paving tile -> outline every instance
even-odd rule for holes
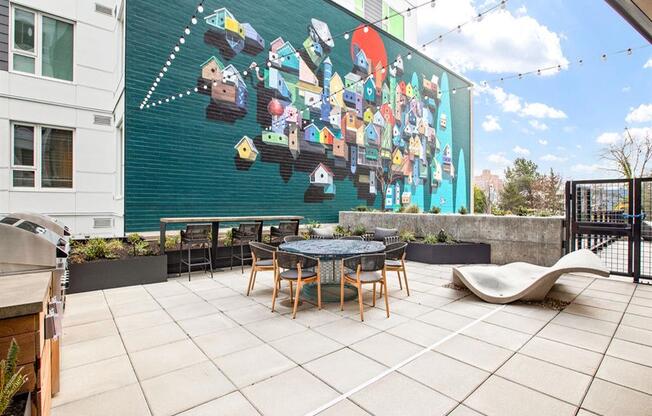
[[[218,312],[217,308],[207,302],[200,299],[198,302],[194,303],[186,304],[175,307],[167,308],[167,312],[171,315],[174,320],[177,321],[213,314]]]
[[[403,339],[384,332],[382,332],[369,338],[363,340],[350,346],[350,348],[358,352],[387,366],[392,366],[421,351],[422,347]]]
[[[320,326],[337,320],[342,319],[342,317],[323,309],[319,310],[314,308],[307,309],[298,311],[296,317],[294,321],[308,328],[312,328]],[[365,320],[368,321],[368,314],[365,310]]]
[[[424,306],[416,303],[405,300],[390,300],[389,305],[390,314],[395,313],[405,317],[414,318],[429,312],[433,310],[433,308],[428,306]],[[376,303],[376,308],[380,309],[385,310],[385,305],[383,299],[378,299]],[[364,311],[368,310],[367,306]]]
[[[219,298],[207,301],[221,311],[224,312],[255,306],[263,306],[257,302],[253,299],[239,294],[232,296]],[[268,313],[272,311],[269,309]]]
[[[639,315],[644,317],[648,317],[652,316],[652,307],[643,306],[635,304],[631,304],[627,306],[626,312],[630,314]]]
[[[190,304],[195,304],[204,300],[198,296],[190,291],[186,291],[186,293],[177,295],[168,296],[161,298],[157,299],[157,301],[163,308],[168,309]]]
[[[266,416],[286,416],[303,415],[317,408],[338,396],[337,392],[302,368],[298,367],[244,389],[241,392]],[[301,393],[297,397],[297,392]]]
[[[90,307],[77,308],[73,307],[66,307],[65,319],[63,319],[63,325],[69,327],[91,323],[109,319],[114,319],[109,308],[105,303],[100,305],[93,305]]]
[[[462,332],[464,334],[470,337],[477,339],[508,349],[515,351],[523,345],[530,339],[531,335],[527,334],[484,322],[478,322],[473,325]]]
[[[652,317],[646,317],[625,313],[623,317],[622,316],[622,321],[621,325],[624,325],[633,327],[647,330],[652,331]]]
[[[135,352],[130,354],[131,360],[139,380],[145,380],[154,377],[185,367],[208,360],[208,358],[203,353],[192,341],[186,339],[184,340],[175,342]]]
[[[525,317],[529,318],[536,319],[547,322],[554,318],[558,313],[556,310],[547,309],[537,305],[526,304],[522,303],[513,303],[505,306],[503,310],[504,312],[514,314]]]
[[[583,295],[579,295],[574,301],[574,303],[579,304],[620,312],[624,312],[627,307],[627,303],[603,299],[599,298],[595,298]]]
[[[122,340],[126,349],[130,353],[170,343],[185,339],[186,335],[176,323],[172,322],[164,324],[150,327],[132,331],[122,332]]]
[[[652,346],[652,331],[648,331],[648,330],[621,325],[617,330],[615,336],[617,338],[649,346]]]
[[[581,407],[603,416],[649,416],[649,411],[652,407],[652,396],[642,393],[605,381],[595,378]]]
[[[411,415],[423,414],[426,408],[427,414],[433,416],[444,415],[451,411],[457,404],[455,401],[398,373],[392,373],[385,377],[356,393],[350,399],[376,416]]]
[[[56,407],[52,408],[52,416],[59,416],[90,415],[97,416],[112,416],[116,415],[125,416],[142,416],[151,415],[139,384],[132,384],[127,386],[108,391]]]
[[[609,356],[605,356],[603,361],[596,375],[599,378],[617,384],[634,389],[647,394],[652,394],[652,367],[645,366]]]
[[[312,330],[304,330],[303,332],[297,333],[284,338],[278,339],[269,343],[274,348],[298,364],[303,364],[331,353],[344,347],[342,345]]]
[[[489,372],[493,372],[513,354],[510,350],[499,347],[462,335],[458,335],[438,346],[435,350],[451,357]]]
[[[319,413],[319,416],[344,416],[342,415],[351,416],[371,416],[370,414],[362,409],[350,400],[346,399],[341,401],[329,408]]]
[[[584,409],[580,409],[577,414],[576,416],[599,416],[592,412],[590,412]]]
[[[630,295],[626,295],[610,292],[599,290],[592,289],[588,289],[581,293],[585,295],[590,297],[603,299],[621,302],[625,302],[626,303],[630,301]]]
[[[555,324],[549,324],[541,331],[538,336],[548,339],[591,350],[602,353],[606,350],[610,341],[610,337]]]
[[[532,335],[537,333],[542,328],[546,325],[546,322],[541,320],[518,315],[513,313],[508,313],[503,311],[499,311],[485,319],[485,322],[491,323],[497,325]]]
[[[386,367],[348,348],[344,348],[305,364],[303,367],[321,380],[341,392],[344,393],[360,384],[384,371]]]
[[[239,295],[241,294],[229,288],[225,287],[211,287],[210,289],[202,290],[198,290],[193,292],[198,296],[207,301],[214,300]]]
[[[217,314],[208,315],[189,319],[178,322],[179,326],[191,337],[196,337],[236,326],[237,324],[221,313],[215,313]]]
[[[262,305],[256,303],[252,305],[242,308],[235,309],[226,311],[225,313],[229,318],[238,323],[242,325],[245,325],[249,323],[261,321],[261,320],[273,318],[275,314],[272,314],[270,309]]]
[[[603,320],[614,323],[619,323],[624,313],[600,308],[577,304],[573,303],[564,309],[564,313],[568,313],[587,317],[595,319]]]
[[[593,289],[626,295],[631,295],[636,287],[634,284],[630,283],[611,281],[603,279],[596,279],[589,287]]]
[[[504,378],[567,402],[572,404],[579,405],[591,381],[591,377],[587,375],[543,361],[519,354],[516,354],[499,369],[496,374]]]
[[[652,367],[652,347],[618,339],[613,339],[606,354],[612,356],[640,364]]]
[[[492,376],[479,387],[469,398],[464,401],[465,405],[488,416],[519,416],[523,415],[554,416],[575,415],[575,407],[569,404],[496,376]]]
[[[378,308],[367,308],[364,313],[364,324],[380,330],[386,330],[406,322],[410,319],[392,311],[389,318],[387,318],[385,311]],[[359,314],[354,314],[347,317],[346,319],[350,319],[359,322]],[[390,309],[391,311],[391,304]]]
[[[126,353],[119,335],[113,335],[86,341],[62,346],[61,351],[61,368],[65,369],[79,366],[125,354]]]
[[[128,385],[133,384],[137,382],[136,376],[126,355],[120,356],[97,362],[64,370],[60,372],[60,383],[61,389],[59,393],[53,397],[53,406],[58,406]]]
[[[292,368],[296,366],[296,364],[267,344],[261,345],[220,357],[213,360],[223,373],[237,386],[241,388],[271,377]]]
[[[328,324],[317,327],[314,330],[346,346],[373,335],[380,331],[367,325],[362,322],[349,319],[342,319]]]
[[[123,332],[137,330],[170,322],[172,322],[172,318],[163,310],[154,311],[120,317],[115,319],[116,324],[120,332]]]
[[[482,416],[481,414],[463,405],[459,405],[447,416]]]
[[[433,294],[416,292],[410,296],[405,298],[404,300],[410,302],[418,304],[426,307],[433,308],[437,308],[445,305],[453,301],[449,298],[437,296]]]
[[[188,288],[175,281],[169,281],[167,282],[157,283],[145,285],[142,286],[149,294],[158,299],[172,296],[185,294],[189,292]]]
[[[256,410],[246,399],[240,392],[233,392],[184,412],[177,415],[180,416],[213,416],[217,415],[224,416],[255,416],[260,415]]]
[[[143,390],[154,416],[164,416],[173,415],[224,395],[234,390],[234,386],[227,379],[211,362],[207,361],[184,368],[150,379],[146,380],[141,383]]]
[[[445,297],[454,300],[460,299],[469,295],[468,291],[457,290],[443,287],[439,286],[435,286],[427,292],[441,297]]]
[[[306,327],[298,323],[291,319],[278,315],[276,315],[271,318],[255,322],[245,325],[245,328],[264,341],[268,342],[294,334],[305,331]]]
[[[387,332],[401,338],[424,347],[428,347],[441,340],[451,334],[453,332],[422,322],[413,320],[389,329]]]
[[[456,331],[473,322],[473,319],[464,316],[438,309],[418,317],[418,320],[452,331]]]
[[[458,401],[462,401],[484,381],[491,375],[489,373],[472,366],[448,357],[439,353],[430,351],[404,366],[399,369],[398,371],[416,380],[441,393]]]
[[[616,323],[614,323],[597,319],[588,318],[588,317],[562,312],[554,318],[551,322],[552,323],[573,328],[608,336],[612,336],[618,326]]]
[[[523,354],[586,374],[593,375],[597,369],[602,358],[601,354],[591,351],[536,336],[528,342],[519,352]]]
[[[71,345],[78,342],[82,342],[113,335],[118,335],[117,327],[112,319],[106,319],[81,325],[71,326],[63,326],[63,335],[61,338],[61,345],[64,346]],[[67,320],[64,318],[63,323]]]
[[[652,307],[652,291],[651,294],[647,297],[636,294],[631,298],[630,304],[642,306],[650,308]]]
[[[212,359],[260,345],[264,342],[242,327],[237,326],[199,336],[192,339],[207,356]]]
[[[110,308],[114,317],[118,317],[136,314],[146,312],[153,311],[161,309],[160,305],[153,299],[149,296],[148,298],[136,300],[115,305],[111,305]]]
[[[491,310],[485,307],[481,306],[476,303],[472,302],[468,302],[464,300],[459,300],[443,306],[439,309],[446,311],[471,318],[476,319],[480,318],[486,315]]]

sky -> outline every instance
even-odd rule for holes
[[[498,10],[446,37],[429,45],[426,54],[476,83],[473,107],[474,129],[474,175],[486,168],[502,176],[506,167],[519,157],[525,157],[536,162],[542,172],[552,168],[566,179],[583,179],[615,177],[599,155],[602,148],[622,139],[626,126],[634,136],[652,135],[652,46],[603,0],[509,0],[504,10]],[[471,19],[480,12],[496,4],[499,0],[437,0],[434,8],[424,7],[419,10],[418,31],[419,45]],[[490,82],[484,87],[484,81],[561,64],[562,69],[510,80]],[[632,54],[609,54],[632,47]]]

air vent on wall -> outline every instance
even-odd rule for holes
[[[112,117],[110,116],[94,115],[94,124],[98,125],[107,126],[111,126]]]
[[[93,228],[97,229],[104,228],[111,228],[113,223],[112,218],[93,218]]]
[[[95,10],[96,12],[110,16],[113,16],[113,9],[109,7],[96,3],[95,4]]]

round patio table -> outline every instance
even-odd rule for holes
[[[329,264],[332,269],[332,273],[329,278],[325,272],[321,274],[321,282],[322,302],[339,302],[340,298],[340,284],[341,274],[338,272],[341,264],[338,260],[348,257],[367,254],[381,253],[385,250],[385,246],[382,242],[374,241],[343,240],[337,239],[315,239],[313,240],[305,240],[286,243],[280,245],[279,249],[284,251],[296,253],[318,258],[327,264],[322,264],[322,273]],[[317,295],[316,284],[309,284],[304,287],[304,296],[313,300],[317,300]],[[346,285],[344,299],[348,301],[357,297],[357,289],[351,285]]]

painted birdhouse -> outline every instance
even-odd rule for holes
[[[442,171],[441,166],[434,158],[431,164],[432,173],[431,174],[431,186],[436,187],[441,183],[442,179]]]
[[[390,90],[387,84],[383,84],[382,87],[382,97],[381,102],[384,103],[389,103],[390,101]]]
[[[394,115],[390,105],[387,103],[383,103],[380,108],[380,111],[385,121],[385,124],[388,125],[393,126],[395,122]]]
[[[407,205],[411,203],[411,193],[409,192],[403,192],[401,196],[401,200],[402,204]]]
[[[447,117],[445,113],[442,113],[440,116],[440,126],[442,129],[446,129],[447,125]]]
[[[367,124],[364,130],[365,134],[365,145],[368,146],[377,146],[379,143],[379,137],[378,132],[376,128],[373,124],[374,123],[370,123],[368,124]]]
[[[298,58],[299,62],[299,78],[300,84],[303,83],[310,85],[317,86],[319,85],[319,81],[317,77],[314,73],[301,57]]]
[[[393,209],[394,201],[394,187],[390,186],[388,186],[385,195],[385,209]]]
[[[377,194],[376,193],[376,172],[372,170],[372,171],[369,172],[369,193],[373,195]]]
[[[370,67],[369,61],[364,51],[361,49],[355,48],[357,49],[354,54],[354,61],[353,63],[354,67],[354,71],[362,76],[365,76],[369,74],[369,65]]]
[[[329,119],[329,123],[334,127],[341,128],[342,126],[341,107],[337,107],[333,106],[330,112]]]
[[[350,72],[345,75],[344,82],[345,87],[348,91],[357,92],[362,91],[362,87],[361,76],[352,72]]]
[[[451,172],[452,162],[452,153],[450,145],[447,144],[444,148],[442,154],[442,158],[443,170],[449,173]]]
[[[363,121],[366,123],[370,123],[373,121],[374,113],[370,106],[369,108],[367,108],[363,114]]]
[[[369,77],[364,83],[364,99],[369,102],[374,103],[375,103],[376,99],[376,89],[374,80],[373,76],[369,76]]]
[[[379,109],[374,114],[372,120],[373,124],[380,127],[384,127],[385,123],[385,119]]]
[[[238,155],[241,159],[251,161],[255,161],[259,153],[255,146],[254,142],[247,136],[243,136],[240,140],[234,147],[237,151]]]
[[[315,18],[311,18],[311,23],[309,27],[309,31],[314,40],[324,45],[329,50],[334,47],[334,42],[328,25],[324,22]]]
[[[320,138],[319,142],[322,144],[327,145],[332,145],[333,143],[334,135],[332,131],[327,127],[323,127],[320,133]]]
[[[350,159],[349,157],[350,163],[350,169],[352,174],[355,174],[357,169],[357,163],[358,153],[356,145],[347,146],[349,147]]]
[[[321,142],[320,141],[320,130],[313,124],[311,123],[305,127],[304,130],[304,140],[308,142],[317,143]]]
[[[315,169],[314,169],[310,175],[310,183],[314,185],[321,186],[325,186],[332,185],[334,177],[333,172],[327,166],[320,162]]]
[[[298,158],[300,152],[299,129],[297,123],[288,122],[288,147],[294,159]]]
[[[411,98],[415,95],[414,94],[413,88],[411,84],[406,84],[405,89],[405,95],[410,98]]]
[[[241,25],[245,35],[243,52],[251,55],[255,55],[264,50],[265,46],[265,41],[252,26],[248,23],[242,23]]]
[[[399,148],[397,148],[393,151],[392,156],[392,161],[393,165],[397,166],[401,166],[403,162],[403,155]]]
[[[346,159],[348,158],[348,147],[344,139],[336,138],[334,138],[332,143],[333,147],[333,154],[334,156],[339,158]]]
[[[395,60],[394,67],[396,71],[396,76],[400,77],[401,76],[403,75],[404,69],[404,63],[401,55],[398,55]]]
[[[206,80],[218,82],[222,82],[222,75],[224,66],[220,60],[214,56],[212,56],[201,65],[202,73],[201,77]]]
[[[288,147],[288,138],[285,134],[279,133],[272,131],[264,131],[262,134],[262,140],[265,144],[284,147]]]

